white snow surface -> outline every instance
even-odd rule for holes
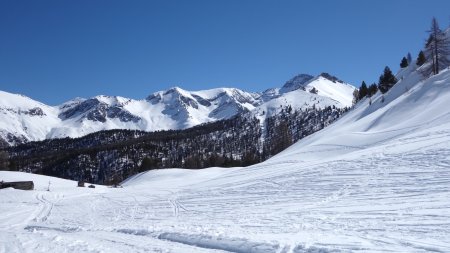
[[[97,96],[89,99],[77,98],[57,106],[49,106],[24,96],[0,91],[0,137],[12,145],[21,142],[8,137],[13,136],[26,141],[36,141],[51,138],[78,137],[101,130],[120,129],[127,129],[149,131],[176,129],[182,129],[217,120],[230,118],[241,113],[269,111],[276,111],[281,106],[291,105],[294,109],[303,108],[314,105],[321,107],[332,105],[341,108],[351,105],[353,86],[346,84],[334,83],[327,79],[319,77],[310,81],[307,85],[307,89],[314,87],[319,91],[318,96],[307,91],[297,90],[281,94],[277,88],[277,95],[266,100],[258,93],[247,92],[234,88],[220,88],[198,91],[187,91],[177,87],[164,91],[155,92],[146,99],[137,100],[116,96]],[[40,109],[43,114],[31,115],[28,111],[36,108]],[[93,120],[92,115],[103,116],[105,120]],[[135,120],[129,120],[133,116]]]
[[[352,85],[342,82],[333,82],[321,76],[319,76],[306,84],[305,87],[307,91],[311,91],[314,87],[318,91],[317,95],[330,98],[337,101],[344,107],[352,107],[353,93],[355,89]]]
[[[35,180],[37,190],[27,191],[0,189],[0,252],[273,252],[450,252],[450,88],[450,69],[425,81],[420,81],[420,76],[411,71],[383,97],[379,94],[362,101],[334,124],[298,142],[280,154],[260,164],[244,168],[213,168],[201,170],[185,170],[177,169],[157,170],[139,174],[125,181],[122,188],[77,188],[75,182],[36,175],[13,172],[0,172],[0,180]],[[50,191],[46,191],[50,180]]]

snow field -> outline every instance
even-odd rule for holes
[[[245,168],[213,168],[201,170],[156,170],[137,175],[123,183],[123,188],[98,187],[93,189],[75,187],[76,182],[35,175],[13,172],[0,172],[0,180],[36,180],[36,191],[0,190],[0,252],[256,252],[260,253],[277,252],[450,252],[450,106],[450,70],[440,74],[423,82],[418,82],[414,72],[409,74],[382,98],[379,94],[372,98],[372,105],[366,99],[334,124],[300,141],[266,162]],[[46,191],[48,180],[52,180],[50,191]]]

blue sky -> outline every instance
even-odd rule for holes
[[[432,16],[436,17],[442,27],[448,27],[450,19],[450,0],[383,0],[371,1],[349,0],[270,1],[264,0],[178,0],[133,1],[97,0],[41,0],[37,1],[1,0],[0,8],[0,90],[23,94],[46,103],[54,105],[75,97],[90,97],[98,94],[123,96],[138,99],[143,98],[155,91],[177,86],[190,90],[195,90],[226,86],[252,91],[262,91],[271,87],[278,87],[293,76],[300,73],[318,74],[322,72],[328,72],[358,86],[364,80],[369,83],[376,81],[386,64],[396,71],[402,57],[410,51],[414,59],[423,45]]]

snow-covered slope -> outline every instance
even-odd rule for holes
[[[36,177],[40,185],[37,191],[0,190],[0,252],[100,252],[302,252],[448,252],[450,248],[449,234],[450,190],[450,69],[423,82],[415,71],[404,75],[403,80],[382,97],[379,93],[370,101],[364,100],[334,124],[300,141],[266,162],[246,168],[214,168],[203,170],[158,170],[136,175],[123,183],[124,188],[82,189],[76,188],[74,182],[67,184],[68,188],[56,187],[49,192],[42,190],[48,177],[11,172],[0,172],[0,179],[21,180]]]
[[[51,131],[52,127],[59,123],[60,121],[57,116],[58,112],[58,109],[41,103],[24,96],[0,91],[0,139],[2,138],[10,143],[22,142],[30,139],[30,135],[35,139],[44,139],[49,131]]]
[[[308,75],[300,75],[295,78],[294,82],[288,83],[281,89],[274,89],[275,93],[271,95],[267,92],[262,95],[257,93],[245,92],[235,88],[221,88],[199,91],[187,91],[177,87],[164,91],[155,92],[145,99],[137,100],[114,96],[97,96],[89,99],[77,98],[57,106],[49,106],[20,95],[0,91],[0,138],[11,144],[50,138],[71,137],[79,137],[96,131],[114,129],[132,129],[148,131],[175,129],[182,129],[208,122],[230,118],[236,115],[254,111],[258,114],[263,111],[270,111],[274,112],[281,106],[290,105],[294,108],[302,108],[314,106],[322,107],[332,105],[339,107],[351,106],[351,98],[354,87],[344,83],[320,76],[314,78]],[[318,90],[318,95],[307,92],[314,87]],[[298,81],[301,76],[305,77],[302,82]]]
[[[322,73],[316,77],[306,74],[301,74],[296,76],[288,81],[281,88],[267,89],[262,95],[262,101],[268,101],[280,97],[293,91],[297,92],[301,91],[305,91],[310,93],[314,93],[322,97],[325,97],[335,101],[334,104],[341,108],[346,107],[352,107],[353,93],[355,87],[327,73]],[[304,101],[298,101],[299,103]]]
[[[314,89],[317,90],[317,95],[327,97],[337,101],[345,107],[351,107],[352,105],[354,86],[353,86],[338,79],[337,78],[326,73],[323,73],[317,77],[309,82],[304,86],[306,91],[310,91]]]
[[[265,119],[278,113],[285,107],[290,106],[294,109],[301,109],[303,110],[314,107],[322,109],[329,106],[339,108],[350,107],[352,106],[353,94],[355,87],[342,81],[337,78],[326,73],[323,73],[316,77],[305,74],[298,75],[285,83],[282,88],[272,89],[267,90],[262,94],[261,99],[263,102],[254,109],[250,114],[258,118],[263,123]]]

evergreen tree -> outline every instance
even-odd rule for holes
[[[397,79],[396,78],[392,73],[392,72],[388,66],[386,66],[384,70],[384,73],[380,76],[378,86],[379,90],[384,94],[385,93],[389,90],[397,83]]]
[[[368,89],[366,83],[363,81],[359,90],[359,100],[360,100],[368,95]]]
[[[417,66],[421,66],[426,62],[426,58],[424,52],[422,51],[420,51],[417,58],[416,63]]]
[[[378,87],[376,83],[374,83],[370,85],[368,89],[368,93],[369,97],[371,97],[378,91]]]
[[[426,44],[426,53],[432,58],[431,64],[421,71],[424,76],[434,75],[438,74],[442,69],[444,69],[450,65],[450,59],[449,61],[450,51],[450,41],[444,32],[440,29],[436,18],[433,18],[432,21],[431,29],[428,31],[430,34],[429,38]]]
[[[401,68],[406,68],[408,65],[408,61],[406,57],[403,57],[401,62],[400,65]]]

